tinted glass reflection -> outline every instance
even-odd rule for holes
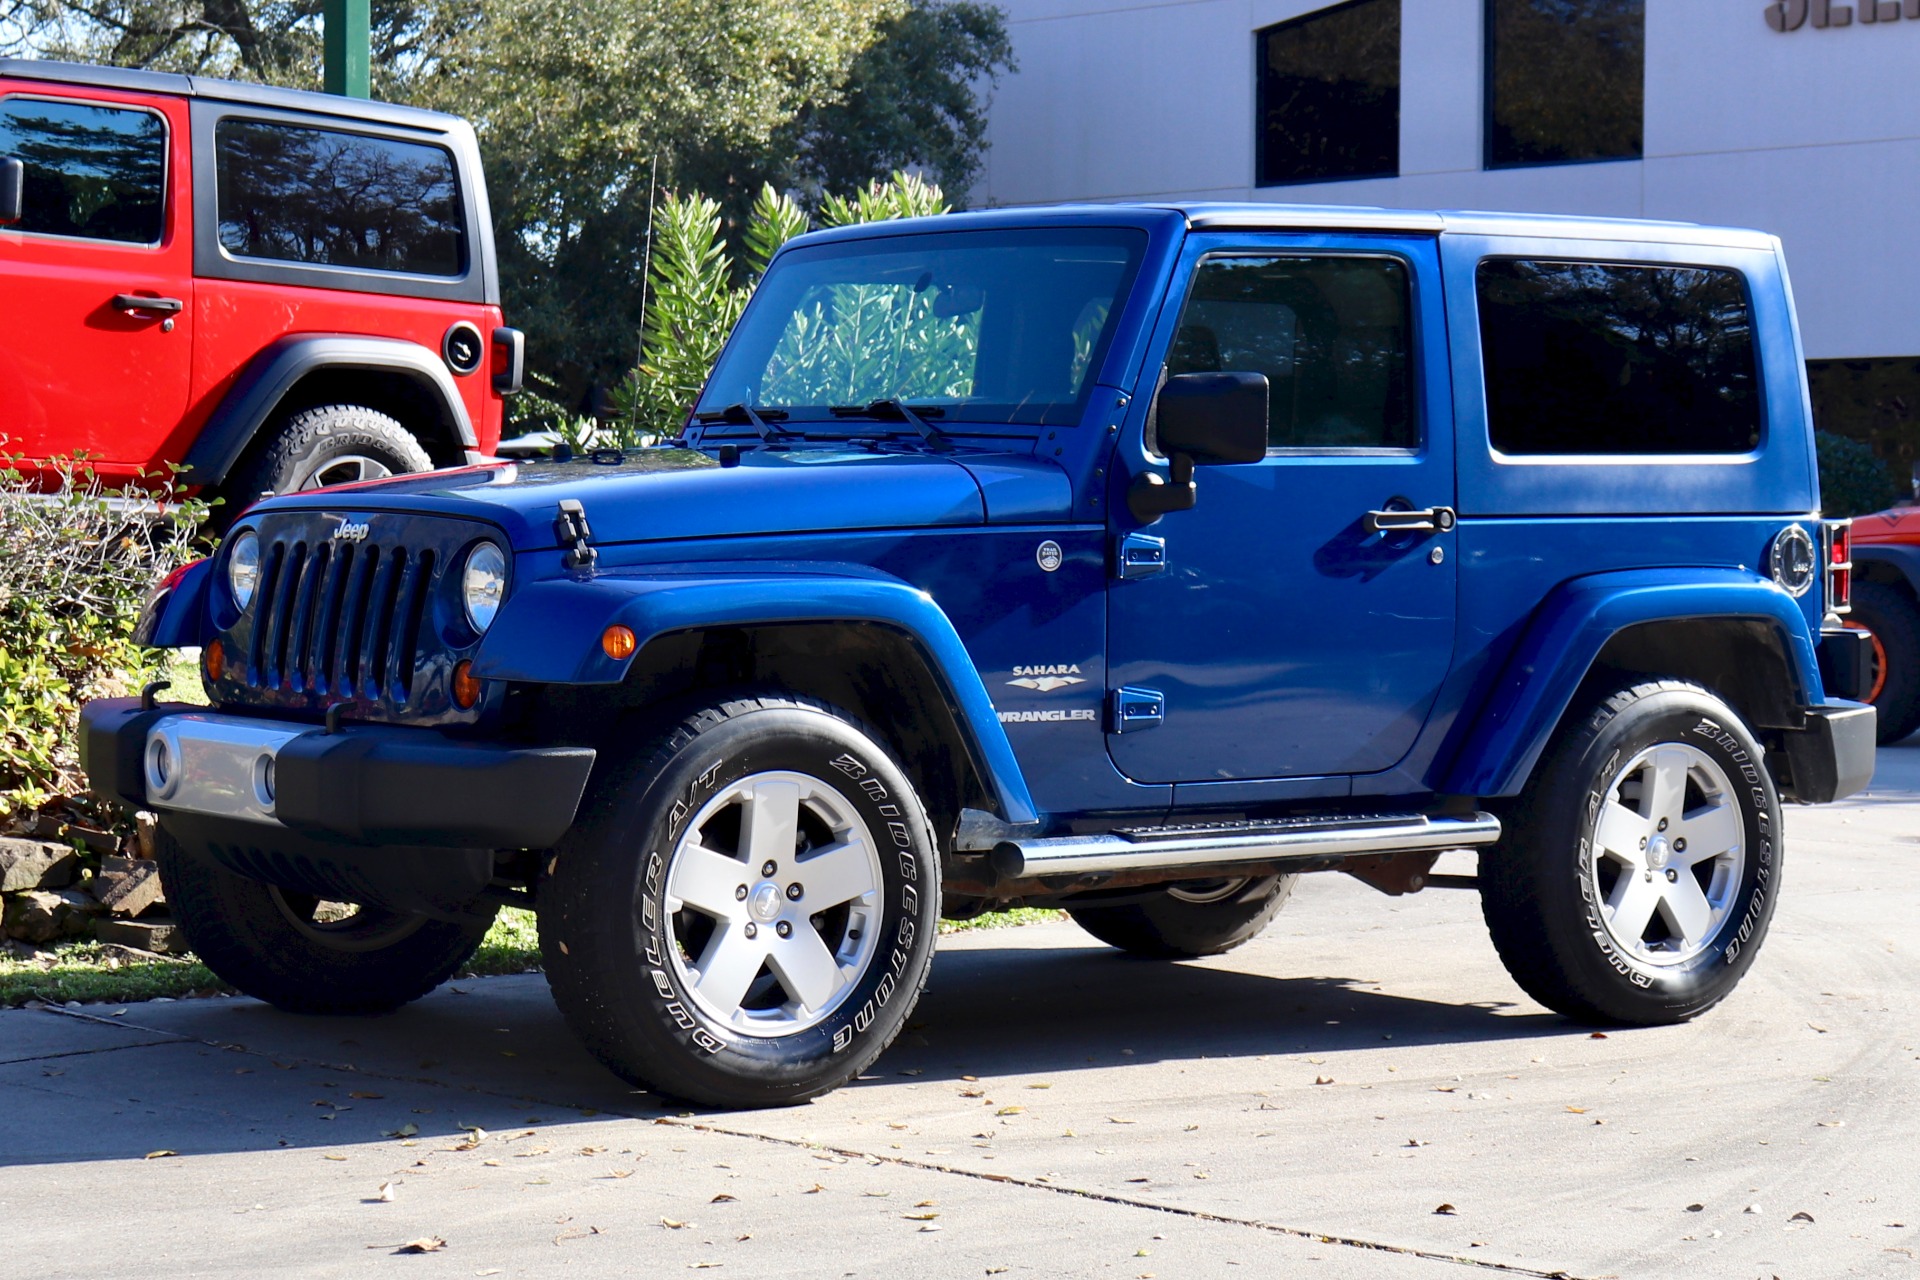
[[[1389,258],[1292,257],[1288,258],[1228,257],[1204,260],[1198,271],[1167,361],[1168,373],[1258,372],[1269,379],[1269,445],[1278,448],[1410,448],[1418,443],[1409,395],[1410,334],[1407,272],[1403,262]]]
[[[167,130],[161,118],[152,112],[29,99],[11,99],[0,104],[0,157],[22,160],[25,169],[24,216],[11,230],[139,244],[157,243],[161,239]]]
[[[1488,0],[1488,165],[1497,166],[1640,158],[1643,144],[1644,0]]]
[[[1557,455],[1747,453],[1760,444],[1762,405],[1751,316],[1743,278],[1732,270],[1495,259],[1480,264],[1477,283],[1490,437],[1495,448],[1507,454]]]
[[[1258,32],[1257,183],[1267,185],[1394,174],[1398,171],[1400,87],[1400,0],[1357,0]]]
[[[464,272],[464,218],[452,156],[443,147],[277,123],[226,120],[217,126],[218,202],[221,245],[237,256],[436,276],[458,276]]]

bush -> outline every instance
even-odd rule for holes
[[[145,595],[162,576],[191,559],[206,505],[179,499],[164,482],[138,510],[117,512],[83,458],[53,467],[57,488],[39,493],[15,462],[0,458],[0,650],[0,816],[32,810],[82,787],[75,748],[78,705],[88,699],[133,693],[159,669],[163,654],[134,645],[132,635]]]
[[[1834,518],[1853,517],[1886,509],[1900,499],[1910,496],[1910,485],[1902,483],[1866,444],[1834,433],[1817,431],[1815,436],[1818,460],[1822,514]]]

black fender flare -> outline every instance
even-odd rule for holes
[[[224,481],[258,432],[269,422],[284,399],[303,378],[321,369],[355,369],[399,374],[421,386],[438,407],[442,425],[469,453],[478,447],[474,428],[451,374],[438,354],[419,344],[397,339],[343,334],[304,334],[284,336],[257,354],[246,366],[187,452],[182,483],[208,487]]]
[[[1856,544],[1851,549],[1851,559],[1855,567],[1856,580],[1863,577],[1859,572],[1860,567],[1869,564],[1886,566],[1895,571],[1917,598],[1920,598],[1920,546],[1897,544]]]

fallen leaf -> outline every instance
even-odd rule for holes
[[[815,1194],[823,1192],[826,1190],[823,1184],[816,1183],[804,1190],[803,1194]]]
[[[1814,1023],[1808,1022],[1807,1027],[1817,1033],[1826,1034],[1828,1030],[1827,1028]]]
[[[330,1161],[343,1162],[348,1160],[348,1156],[340,1154],[325,1154],[323,1158]]]
[[[1405,1145],[1410,1148],[1418,1148],[1430,1145],[1430,1141],[1414,1138],[1409,1138]]]
[[[390,1138],[404,1138],[416,1136],[419,1132],[417,1124],[408,1121],[396,1130],[388,1131],[383,1135]]]
[[[1703,1203],[1693,1203],[1686,1206],[1685,1212],[1695,1213],[1703,1212],[1705,1207]]]
[[[422,1254],[440,1251],[446,1247],[446,1241],[439,1237],[424,1237],[409,1241],[399,1247],[395,1252],[403,1254]]]
[[[395,1188],[392,1181],[384,1181],[378,1188],[375,1199],[382,1203],[391,1203],[395,1198]]]
[[[162,1149],[149,1152],[143,1158],[146,1160],[153,1160],[157,1159],[177,1156],[179,1152],[169,1149]]]
[[[736,1202],[738,1198],[728,1193],[720,1193],[713,1196],[709,1203],[716,1203]]]
[[[1815,1222],[1814,1218],[1811,1214],[1804,1211],[1800,1211],[1795,1213],[1791,1216],[1790,1221],[1801,1221],[1809,1223]]]
[[[1596,1040],[1603,1040],[1608,1038],[1607,1033],[1596,1031],[1591,1033],[1588,1038]]]
[[[890,1197],[892,1191],[867,1191],[862,1193],[864,1197],[875,1198],[885,1198]]]
[[[1845,1122],[1842,1120],[1824,1120],[1816,1122],[1817,1127],[1843,1127]]]
[[[1041,1090],[1053,1088],[1052,1082],[1036,1082],[1027,1084],[1025,1087],[1029,1089]]]
[[[965,1098],[979,1098],[984,1096],[984,1091],[977,1089],[967,1089],[959,1091],[959,1096]]]
[[[922,1225],[917,1229],[920,1233],[943,1231],[943,1227],[937,1223],[927,1223]]]
[[[936,1212],[926,1212],[924,1213],[910,1213],[902,1215],[904,1219],[915,1221],[931,1221],[941,1216]]]
[[[1442,1203],[1432,1211],[1436,1215],[1454,1216],[1457,1212],[1455,1206],[1450,1203]]]
[[[1571,1106],[1566,1106],[1566,1111],[1576,1114],[1585,1114],[1588,1109],[1583,1107]]]
[[[685,1229],[689,1224],[682,1221],[663,1216],[660,1220],[661,1225],[670,1229]]]
[[[999,1108],[995,1113],[998,1116],[1008,1116],[1024,1113],[1025,1107],[1014,1105]]]
[[[968,1074],[964,1074],[959,1077],[962,1081],[971,1082],[977,1082],[979,1078],[975,1075]]]
[[[1758,1215],[1764,1212],[1763,1208],[1758,1204],[1751,1204],[1743,1210],[1743,1214],[1752,1215]]]
[[[384,1098],[384,1095],[378,1093],[355,1091],[348,1094],[349,1098],[364,1100],[380,1100]]]
[[[1109,1122],[1114,1124],[1129,1125],[1137,1122],[1132,1119],[1109,1116],[1107,1118]]]
[[[1335,1083],[1333,1077],[1321,1076],[1316,1076],[1313,1083],[1316,1085],[1331,1085]]]

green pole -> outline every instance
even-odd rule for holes
[[[370,97],[370,0],[323,0],[323,30],[324,88],[327,93],[364,99]]]

